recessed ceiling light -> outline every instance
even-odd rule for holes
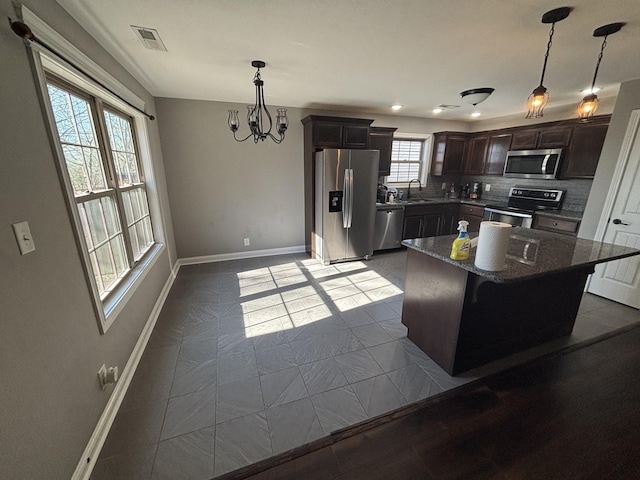
[[[601,90],[600,87],[595,87],[593,88],[589,88],[585,89],[580,93],[587,95],[596,93]]]
[[[472,117],[477,117],[481,116],[481,112],[474,112],[470,114]]]
[[[445,110],[442,108],[435,108],[432,110],[432,114],[433,113],[437,114],[442,112]]]
[[[404,107],[402,106],[404,105],[399,104],[395,104],[393,105],[392,105],[391,109],[394,110],[398,110]]]

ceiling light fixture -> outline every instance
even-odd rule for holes
[[[542,17],[542,23],[552,23],[551,27],[540,81],[540,85],[534,89],[532,93],[528,98],[526,103],[527,109],[526,119],[543,117],[543,110],[548,101],[548,94],[547,89],[543,86],[543,82],[550,50],[552,43],[552,39],[555,29],[555,23],[564,19],[570,14],[571,7],[560,7],[545,13]]]
[[[399,104],[395,104],[391,106],[391,109],[394,110],[399,110],[404,107],[402,106],[404,105]]]
[[[238,110],[229,110],[228,125],[236,141],[242,142],[252,137],[254,142],[263,141],[269,136],[276,144],[280,144],[284,139],[286,130],[288,126],[288,120],[286,112],[286,108],[278,108],[276,120],[277,130],[279,137],[275,137],[271,132],[273,124],[271,115],[264,101],[263,81],[261,80],[260,69],[266,66],[264,61],[255,60],[250,64],[257,69],[253,80],[256,90],[256,99],[254,105],[247,105],[247,121],[250,131],[246,138],[240,139],[236,138],[236,133],[239,127]]]
[[[464,91],[460,93],[461,98],[467,103],[471,104],[474,106],[484,101],[494,92],[494,88],[484,87],[482,88],[477,88]]]
[[[474,117],[478,117],[482,115],[481,112],[476,112],[478,111],[471,113],[470,116]]]
[[[435,108],[431,111],[433,112],[431,113],[438,114],[444,111],[444,108]]]
[[[617,32],[626,24],[618,22],[602,26],[594,30],[593,35],[595,37],[604,37],[598,58],[591,86],[591,93],[587,94],[579,105],[578,108],[578,115],[581,119],[585,120],[593,116],[599,105],[599,101],[595,92],[595,84],[604,49],[607,43],[607,36]]]

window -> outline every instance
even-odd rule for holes
[[[387,178],[387,183],[406,183],[413,179],[421,179],[421,170],[423,162],[423,156],[424,140],[410,139],[403,139],[401,140],[394,140],[392,145],[391,164],[390,174]]]
[[[105,300],[120,282],[141,259],[154,243],[154,239],[144,177],[139,157],[133,119],[126,114],[106,104],[102,100],[51,75],[47,75],[47,90],[66,169],[76,205],[92,273],[101,300]]]

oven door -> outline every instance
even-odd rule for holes
[[[526,228],[531,228],[532,224],[533,215],[529,213],[509,211],[489,207],[485,207],[484,212],[483,220],[488,221],[493,221],[507,223],[511,225]]]

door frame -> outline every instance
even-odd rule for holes
[[[617,198],[623,175],[630,158],[631,152],[637,137],[640,142],[640,109],[636,109],[632,111],[625,135],[622,144],[614,173],[594,238],[595,241],[602,242],[605,236],[609,221],[612,212]]]
[[[610,186],[606,198],[596,232],[594,236],[594,241],[602,242],[607,232],[611,215],[619,193],[619,189],[622,182],[622,178],[630,159],[631,153],[634,145],[636,141],[640,142],[640,109],[634,109],[631,113],[620,151]],[[588,291],[593,275],[590,275],[584,290]]]

